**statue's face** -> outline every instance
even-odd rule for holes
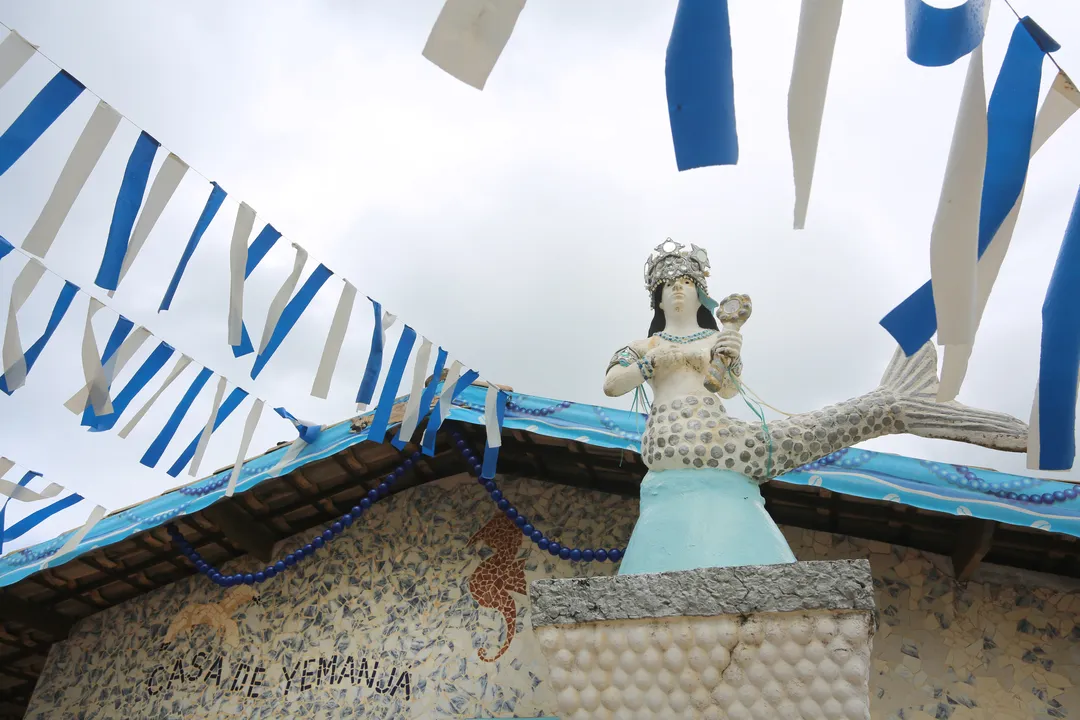
[[[666,313],[696,313],[701,304],[698,298],[696,285],[687,278],[679,278],[665,284],[662,289],[660,308]]]

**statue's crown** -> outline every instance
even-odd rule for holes
[[[656,287],[681,277],[690,278],[704,294],[708,294],[707,281],[710,265],[707,252],[692,243],[689,251],[685,250],[685,246],[668,238],[655,248],[645,264],[644,277],[646,287],[651,300]]]

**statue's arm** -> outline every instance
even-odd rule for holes
[[[610,397],[617,397],[630,392],[645,382],[651,375],[652,366],[649,360],[630,346],[626,346],[614,354],[608,366],[605,377],[604,388],[605,394]]]

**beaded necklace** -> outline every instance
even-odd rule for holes
[[[678,344],[686,344],[709,337],[718,331],[711,329],[705,329],[698,332],[685,336],[675,336],[663,331],[653,334],[664,340]]]

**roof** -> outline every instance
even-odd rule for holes
[[[233,498],[224,497],[231,468],[103,518],[70,555],[56,557],[68,534],[0,557],[0,650],[0,713],[20,717],[52,643],[65,637],[73,622],[153,590],[196,572],[169,539],[163,524],[174,521],[206,560],[216,566],[247,553],[268,559],[275,542],[334,520],[358,502],[383,476],[419,448],[413,442],[399,450],[389,443],[367,442],[368,415],[327,428],[289,464],[280,464],[288,446],[282,445],[245,463]],[[762,488],[767,508],[778,523],[900,544],[954,557],[958,576],[969,576],[979,560],[1080,578],[1080,557],[1074,541],[1080,534],[1080,500],[1074,499],[1079,486],[851,449],[787,474]],[[499,472],[526,475],[554,483],[635,497],[646,470],[636,452],[645,417],[637,413],[514,393],[505,420]],[[393,488],[394,492],[466,471],[464,462],[443,431],[432,456],[426,456]],[[460,395],[447,419],[480,447],[484,444],[484,387],[471,386]],[[404,399],[400,399],[390,422],[400,422]]]

